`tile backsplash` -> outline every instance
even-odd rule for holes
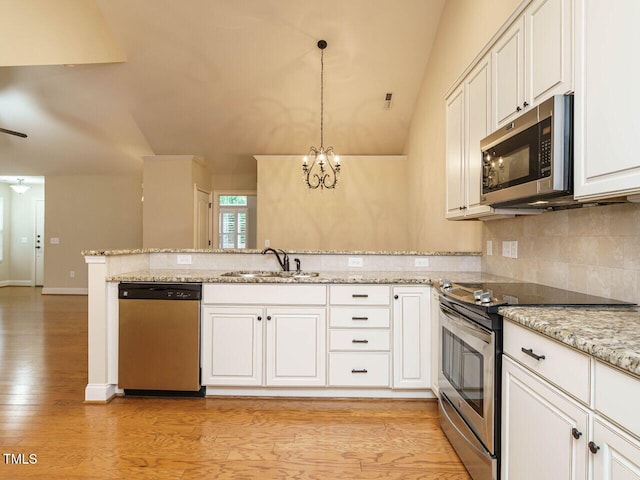
[[[558,211],[529,216],[486,222],[483,231],[483,245],[482,271],[488,273],[507,276],[524,281],[534,282],[585,293],[640,303],[640,204],[619,204]],[[503,242],[517,243],[517,258],[503,257]],[[487,241],[492,243],[493,255],[487,255]]]

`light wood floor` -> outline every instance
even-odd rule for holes
[[[213,398],[201,399],[158,399],[118,398],[107,405],[85,405],[83,400],[86,377],[86,331],[87,299],[82,296],[40,296],[40,290],[26,287],[0,288],[0,454],[0,479],[36,478],[41,479],[285,479],[307,480],[340,479],[421,479],[466,480],[470,479],[438,427],[436,403],[427,401],[417,401]],[[27,463],[31,454],[36,455],[37,464],[11,465],[22,453]]]

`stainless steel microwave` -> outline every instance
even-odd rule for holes
[[[480,146],[482,151],[483,169],[481,204],[501,207],[536,208],[545,208],[556,200],[565,199],[573,200],[573,95],[557,95],[531,109],[504,127],[482,140]]]

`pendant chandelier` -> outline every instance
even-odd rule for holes
[[[340,159],[335,153],[332,147],[324,148],[324,67],[323,57],[324,50],[327,46],[326,40],[321,40],[316,44],[321,51],[321,79],[320,102],[321,111],[320,116],[320,147],[311,146],[308,155],[303,158],[303,165],[302,165],[305,182],[310,189],[335,189],[340,171]]]

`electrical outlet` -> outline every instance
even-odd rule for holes
[[[69,273],[70,278],[75,278],[75,271],[71,270]]]
[[[177,255],[177,264],[182,265],[191,265],[192,263],[192,256],[190,255]]]
[[[511,249],[510,254],[511,252],[511,257],[509,258],[517,259],[518,257],[518,241],[512,241],[511,244]]]
[[[58,237],[51,237],[50,240],[50,244],[59,244],[60,242],[60,241]]]
[[[489,239],[486,243],[486,255],[488,256],[492,256],[493,254],[493,242],[490,240]]]
[[[505,257],[510,258],[511,256],[511,242],[509,241],[503,241],[502,244],[502,256]]]
[[[270,247],[270,241],[269,239],[265,239],[264,242],[264,246],[266,247]]]
[[[348,260],[348,266],[351,267],[362,267],[363,265],[363,258],[359,257],[349,257]]]
[[[418,257],[420,258],[415,258],[414,262],[414,266],[417,267],[428,267],[429,265],[429,258],[425,257]]]

